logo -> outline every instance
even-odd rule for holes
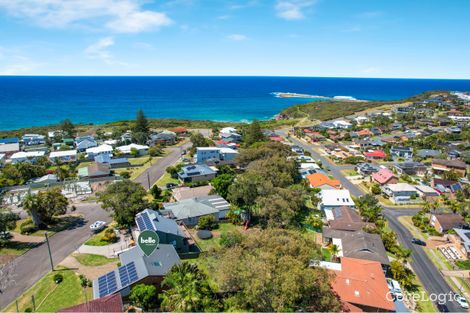
[[[159,238],[156,232],[154,231],[148,230],[144,230],[146,231],[141,232],[138,238],[138,245],[147,257],[151,255],[157,248],[159,244]]]

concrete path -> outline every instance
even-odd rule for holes
[[[78,253],[87,254],[95,254],[104,256],[109,258],[113,258],[116,257],[116,253],[123,250],[128,248],[129,244],[129,239],[124,239],[124,238],[119,241],[119,242],[112,244],[104,246],[91,246],[83,244],[76,250]]]

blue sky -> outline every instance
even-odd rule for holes
[[[423,78],[470,78],[469,1],[465,0],[280,0],[263,1],[183,0],[0,0],[0,75],[245,75]]]

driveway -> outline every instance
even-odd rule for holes
[[[181,156],[183,150],[186,150],[191,147],[192,144],[189,142],[177,147],[168,148],[170,151],[170,153],[164,157],[158,160],[134,180],[136,182],[140,184],[145,188],[148,189],[156,183],[166,172],[166,168],[176,163]]]
[[[0,296],[0,309],[5,307],[23,293],[51,270],[48,252],[47,245],[44,243],[27,252],[23,255],[15,259],[15,283],[6,288]],[[84,223],[58,233],[57,233],[49,239],[51,248],[54,265],[57,265],[84,243],[90,237],[91,233],[89,227],[90,224],[97,220],[102,220],[107,222],[111,221],[109,213],[102,209],[100,205],[96,203],[80,203],[75,205],[78,209],[73,213],[78,213],[84,215]]]
[[[398,220],[398,216],[415,215],[419,209],[402,208],[398,209],[394,208],[384,207],[383,214],[388,221],[391,229],[396,232],[400,243],[405,247],[412,250],[411,258],[412,258],[411,266],[426,290],[430,294],[434,294],[438,295],[449,294],[452,290],[444,279],[440,272],[433,263],[427,256],[423,250],[422,247],[412,244],[410,240],[412,237],[411,233]],[[364,194],[364,192],[348,180],[341,172],[341,168],[332,164],[325,158],[315,151],[312,146],[296,138],[290,137],[290,141],[300,146],[311,153],[312,157],[317,159],[330,168],[330,173],[341,182],[344,188],[348,189],[353,196],[358,197]],[[454,301],[446,301],[446,305],[450,312],[468,312],[463,309]],[[287,130],[276,131],[286,138]]]

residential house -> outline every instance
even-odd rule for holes
[[[372,174],[371,177],[372,181],[377,183],[381,185],[390,184],[395,184],[399,182],[398,178],[393,172],[386,168],[382,168],[377,172]]]
[[[216,171],[210,167],[206,165],[202,164],[195,164],[191,165],[184,166],[178,174],[179,179],[185,183],[189,183],[203,181],[209,181],[216,177]]]
[[[58,178],[57,175],[53,174],[45,174],[47,175],[30,180],[29,183],[42,185],[46,186],[58,182]]]
[[[164,210],[162,210],[162,214],[178,221],[182,222],[186,225],[191,226],[197,225],[200,217],[205,216],[212,215],[217,221],[225,218],[230,209],[230,204],[224,199],[218,195],[210,195],[208,196],[196,197],[182,200],[177,202],[165,203],[164,206]]]
[[[230,142],[222,140],[219,140],[215,142],[216,147],[223,148],[227,148],[238,149],[240,146],[240,144],[234,142]]]
[[[65,151],[59,150],[61,151],[55,151],[51,152],[49,156],[49,160],[52,162],[64,162],[62,163],[71,162],[76,162],[77,150],[63,150]]]
[[[187,128],[183,127],[175,127],[170,129],[167,131],[174,133],[179,137],[181,136],[185,136],[189,135],[189,132]]]
[[[463,217],[459,214],[453,213],[444,213],[442,214],[431,214],[430,223],[436,230],[436,231],[440,233],[444,233],[454,228],[461,228],[464,224],[465,226],[465,221]]]
[[[344,120],[339,120],[335,121],[332,121],[334,128],[341,129],[350,129],[352,126],[352,124]]]
[[[393,147],[390,149],[390,153],[392,157],[398,158],[411,159],[413,155],[413,151],[412,148],[408,147]]]
[[[343,257],[341,263],[321,262],[317,265],[334,273],[333,277],[332,288],[335,294],[338,295],[343,307],[343,311],[348,312],[394,312],[396,309],[393,301],[390,296],[390,292],[388,286],[383,270],[379,262],[353,258]]]
[[[439,196],[439,192],[438,192],[433,188],[429,186],[425,185],[417,185],[415,187],[419,196],[426,200],[431,200]]]
[[[423,159],[430,158],[436,158],[440,155],[440,151],[436,150],[428,149],[421,149],[416,152],[417,156],[423,158]]]
[[[462,187],[460,183],[456,181],[440,179],[438,178],[433,178],[432,183],[432,187],[439,191],[440,193],[444,193],[452,195],[453,194],[457,192],[458,190],[462,190]]]
[[[210,165],[221,164],[231,164],[235,162],[235,159],[239,152],[231,148],[209,147],[197,147],[196,149],[195,162],[198,164],[206,164]]]
[[[133,143],[128,145],[122,146],[120,146],[116,148],[119,152],[125,155],[134,155],[134,151],[136,156],[142,156],[147,154],[148,152],[149,146],[145,145],[141,145]]]
[[[306,177],[306,178],[309,182],[311,188],[318,188],[322,190],[331,190],[340,189],[341,185],[340,181],[333,179],[331,179],[327,176],[323,174],[319,173],[314,173],[307,176]]]
[[[190,235],[185,231],[184,227],[177,224],[175,220],[163,216],[160,211],[150,210],[152,209],[147,209],[135,215],[136,224],[139,231],[140,232],[147,230],[155,231],[158,235],[160,244],[172,244],[180,256],[196,250],[195,244]]]
[[[386,153],[382,150],[372,150],[374,151],[369,151],[364,153],[364,155],[366,158],[367,159],[373,160],[378,159],[385,159],[386,157]]]
[[[75,138],[74,144],[78,152],[84,152],[88,149],[90,148],[97,147],[98,145],[97,141],[95,140],[93,136],[81,136],[83,137],[79,137]]]
[[[204,185],[206,186],[192,187],[194,188],[186,187],[180,187],[172,189],[172,197],[175,201],[179,201],[191,198],[208,196],[212,190],[212,186],[208,185]]]
[[[111,158],[111,156],[106,154],[97,155],[94,159],[96,163],[102,163],[109,164],[111,168],[120,168],[127,167],[131,165],[128,159],[129,158]]]
[[[93,298],[98,299],[109,295],[118,293],[123,297],[128,296],[132,287],[138,284],[142,284],[153,285],[157,287],[158,292],[161,292],[161,283],[166,274],[170,271],[173,266],[182,263],[173,245],[169,244],[159,244],[156,250],[149,256],[145,256],[143,251],[137,246],[121,251],[119,257],[121,266],[93,280]]]
[[[91,179],[96,178],[101,178],[106,177],[111,175],[110,165],[106,163],[94,163],[86,167],[80,168],[78,171],[78,177],[81,178],[87,178]]]
[[[357,136],[360,137],[372,137],[374,135],[369,129],[365,128],[365,129],[360,130],[356,132]]]
[[[113,152],[113,147],[109,145],[105,144],[103,144],[99,146],[86,149],[86,153],[88,158],[90,159],[94,159],[96,156],[104,154],[111,156],[112,156]]]
[[[169,131],[162,131],[162,132],[155,134],[151,134],[150,137],[150,142],[152,145],[157,144],[172,145],[176,143],[177,139],[177,135],[175,132]]]
[[[390,262],[385,248],[380,235],[367,233],[362,230],[354,231],[340,230],[324,227],[323,230],[323,240],[325,245],[333,244],[337,246],[339,249],[338,257],[346,257],[379,262],[385,268],[389,267]]]
[[[61,309],[56,312],[59,313],[93,313],[97,312],[104,313],[111,313],[124,312],[123,304],[121,295],[116,293],[93,300],[89,300],[85,303]]]
[[[356,211],[356,210],[350,207],[343,206],[341,207],[326,211],[326,218],[329,228],[337,230],[350,231],[356,231],[361,230],[366,226],[370,227],[374,227],[374,223],[369,223],[363,222],[361,217]]]
[[[373,136],[379,136],[383,134],[383,130],[381,128],[377,127],[373,127],[369,130],[372,132]]]
[[[421,163],[417,162],[409,161],[411,162],[407,162],[397,163],[394,166],[394,167],[399,175],[405,174],[415,176],[425,176],[427,171],[427,166]]]
[[[327,210],[330,210],[344,206],[354,208],[355,206],[354,202],[352,199],[349,191],[345,189],[339,190],[333,189],[335,190],[329,190],[328,189],[320,191],[320,201],[318,205],[319,209],[325,210],[325,215]]]
[[[300,163],[300,166],[298,170],[299,174],[302,179],[306,179],[307,176],[322,171],[320,167],[315,163]]]
[[[31,151],[27,152],[21,151],[15,153],[10,156],[11,164],[15,164],[23,162],[35,163],[37,160],[45,155],[45,151]]]
[[[455,236],[452,236],[451,241],[453,241],[461,252],[464,255],[468,258],[470,258],[470,229],[453,228],[454,232],[455,230]]]
[[[0,153],[3,153],[8,155],[19,151],[20,149],[19,141],[18,138],[3,138],[5,139],[0,139]]]
[[[360,175],[364,176],[368,176],[379,171],[380,169],[377,165],[369,163],[360,163],[356,165],[356,170]]]
[[[240,134],[236,133],[220,133],[219,135],[220,139],[226,142],[235,143],[237,143],[241,141],[242,137]]]
[[[409,184],[405,183],[398,183],[394,184],[389,184],[382,186],[382,192],[389,197],[391,201],[397,204],[407,203],[409,202],[418,196],[417,191],[415,187]]]
[[[392,130],[400,130],[404,127],[403,126],[401,123],[395,122],[391,125]]]
[[[431,167],[436,174],[441,174],[445,172],[452,171],[456,173],[461,177],[465,177],[466,175],[467,166],[465,162],[460,160],[455,159],[453,160],[437,159],[433,159]]]
[[[121,142],[126,143],[130,143],[132,140],[132,135],[131,131],[128,131],[123,134],[122,133],[120,140],[121,138]]]
[[[232,134],[237,133],[237,132],[236,128],[230,127],[224,127],[226,128],[222,128],[219,132],[219,134]]]
[[[46,138],[44,135],[36,134],[26,134],[22,136],[22,140],[23,144],[27,146],[36,145],[41,145],[46,143]]]
[[[370,120],[369,119],[369,118],[365,116],[358,116],[353,119],[357,124],[362,124]]]

